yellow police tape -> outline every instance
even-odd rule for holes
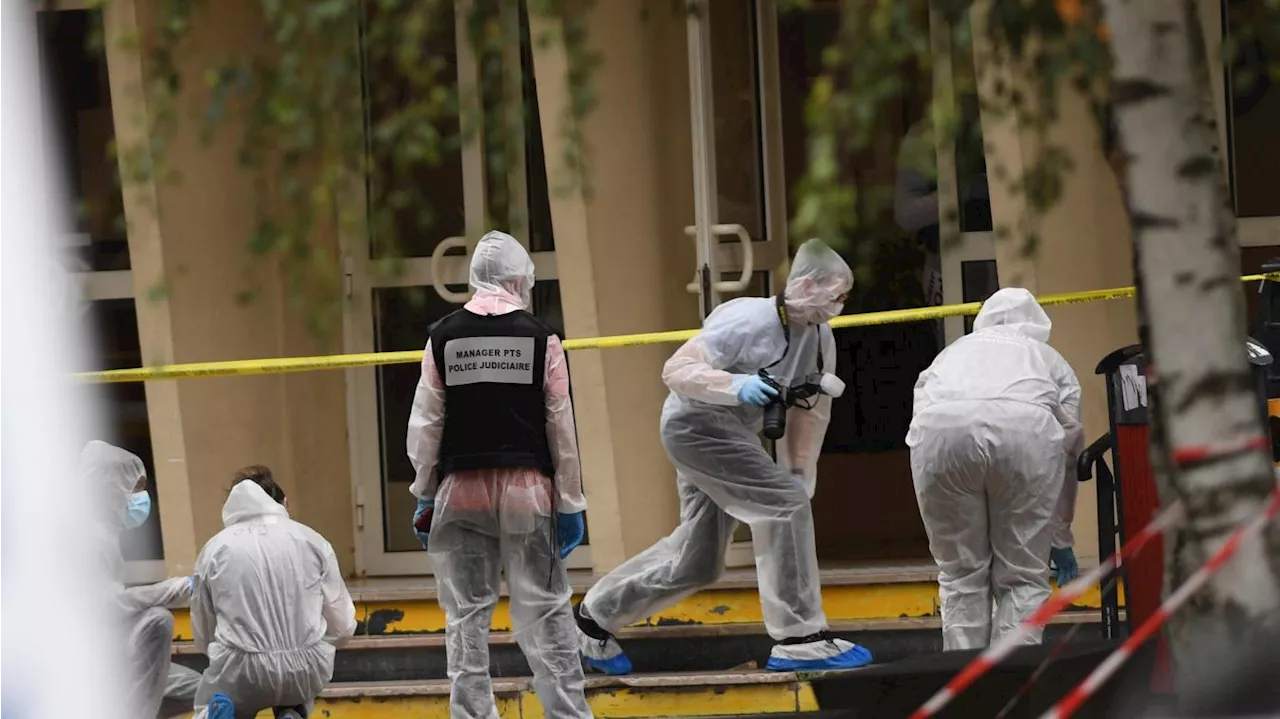
[[[422,358],[422,350],[406,351],[178,364],[130,369],[80,373],[75,376],[82,380],[98,383],[114,383],[159,380],[252,375],[319,370],[346,369],[380,365],[418,363]],[[921,321],[977,314],[981,306],[980,301],[962,304],[873,312],[841,316],[830,323],[833,328],[857,327]],[[672,331],[567,340],[563,342],[565,350],[605,349],[682,342],[694,336],[698,330]],[[1118,288],[1046,295],[1036,298],[1041,305],[1048,307],[1133,297],[1135,287]],[[1268,280],[1280,281],[1280,272],[1242,276],[1241,282]]]

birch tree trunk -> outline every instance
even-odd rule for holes
[[[1207,103],[1209,73],[1194,0],[1103,0],[1112,41],[1114,110],[1121,141],[1127,156],[1127,201],[1132,224],[1140,335],[1150,363],[1149,394],[1152,407],[1151,448],[1164,504],[1179,498],[1186,504],[1188,522],[1174,535],[1165,573],[1171,586],[1178,586],[1242,524],[1262,511],[1277,483],[1268,450],[1242,444],[1264,431],[1244,344],[1244,311],[1239,282],[1239,252],[1222,172],[1215,154],[1217,139],[1212,105]],[[1180,694],[1198,684],[1194,679],[1221,675],[1220,668],[1263,627],[1280,622],[1280,527],[1272,525],[1263,539],[1241,547],[1235,560],[1218,573],[1207,588],[1170,620],[1169,633]],[[1211,455],[1202,462],[1177,464],[1173,457],[1188,448],[1208,448]]]

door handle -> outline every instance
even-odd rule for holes
[[[712,288],[718,292],[741,292],[746,290],[750,285],[754,270],[753,243],[752,239],[745,227],[739,224],[717,224],[710,226],[711,234],[716,237],[732,235],[736,236],[742,248],[742,269],[739,279],[717,281],[713,283]],[[694,280],[685,287],[691,293],[696,294],[700,293],[700,284],[696,272]],[[685,234],[696,239],[697,230],[696,226],[686,226]]]
[[[456,304],[463,304],[471,298],[471,292],[456,293],[448,289],[447,284],[442,277],[442,266],[445,254],[450,249],[461,248],[465,250],[468,248],[468,242],[466,237],[456,236],[444,239],[436,246],[431,255],[431,274],[432,286],[440,297],[448,302]]]

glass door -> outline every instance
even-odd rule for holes
[[[687,26],[689,57],[695,217],[685,231],[697,247],[697,266],[687,290],[698,297],[703,317],[723,301],[742,296],[770,296],[774,290],[774,271],[786,261],[786,214],[778,99],[777,12],[775,0],[697,0],[689,7]],[[754,561],[748,528],[740,527],[728,552],[729,566],[749,566]]]
[[[438,82],[457,87],[458,115],[438,129],[444,137],[462,137],[462,141],[443,152],[439,162],[412,178],[419,188],[427,188],[431,231],[421,233],[417,206],[393,213],[395,244],[368,223],[368,237],[344,238],[348,299],[344,328],[347,352],[419,350],[425,346],[429,325],[460,307],[468,299],[469,250],[484,232],[494,228],[510,232],[531,250],[537,275],[532,312],[559,329],[563,327],[540,128],[538,121],[527,25],[520,6],[503,3],[495,20],[522,40],[496,60],[509,69],[502,89],[480,88],[480,62],[468,38],[469,3],[462,1],[446,7],[431,47],[447,60]],[[416,501],[408,491],[415,474],[404,449],[407,422],[421,366],[408,364],[348,370],[347,399],[357,539],[357,571],[365,575],[418,575],[432,572],[428,556],[422,552],[409,524]],[[373,128],[403,93],[394,69],[369,66],[365,67],[367,124]],[[365,182],[361,207],[385,207],[397,188],[381,186],[379,167],[394,161],[371,149],[372,174]],[[495,138],[483,130],[471,132],[466,121],[500,113],[523,118],[524,136]],[[506,143],[502,150],[517,158],[504,176],[495,176],[486,167],[485,158],[496,140]],[[589,549],[583,546],[570,557],[570,568],[591,567]]]

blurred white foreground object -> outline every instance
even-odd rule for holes
[[[122,702],[124,678],[115,674],[122,665],[119,649],[121,642],[107,618],[107,579],[94,538],[88,489],[78,486],[76,463],[80,448],[93,433],[95,413],[89,394],[69,377],[82,354],[73,327],[75,307],[67,301],[70,278],[57,264],[58,211],[69,207],[53,176],[56,155],[43,122],[36,47],[35,5],[23,2],[0,3],[3,110],[0,139],[3,143],[3,194],[0,275],[0,348],[4,385],[0,400],[0,561],[3,567],[2,614],[3,685],[0,712],[8,719],[79,716],[86,713],[114,719],[135,716]]]

